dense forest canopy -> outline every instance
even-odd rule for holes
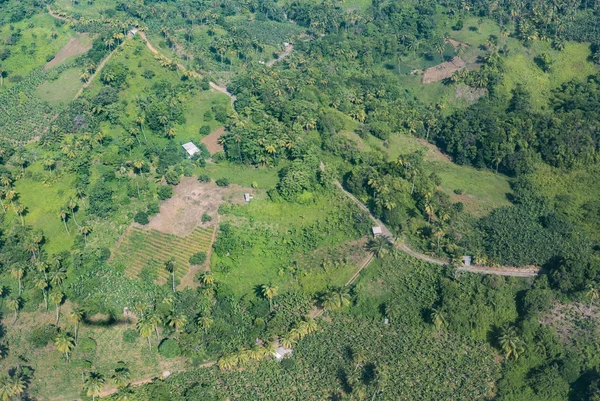
[[[0,339],[0,393],[4,399],[93,399],[104,394],[115,399],[189,400],[252,399],[410,400],[414,399],[599,400],[598,322],[600,225],[598,169],[600,110],[600,4],[596,1],[556,1],[210,0],[204,1],[0,0],[0,291],[3,329]],[[163,374],[164,379],[139,387],[129,383]],[[293,351],[279,362],[272,358],[279,345]],[[373,225],[383,224],[392,236],[372,236]],[[197,144],[197,154],[187,154],[182,144]],[[462,257],[472,257],[471,274]]]

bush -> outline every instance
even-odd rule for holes
[[[206,260],[207,256],[205,252],[199,252],[192,255],[189,260],[190,264],[195,265],[199,265],[203,264]]]
[[[181,350],[179,344],[173,339],[168,338],[168,339],[163,340],[160,344],[158,348],[159,353],[163,356],[167,358],[171,358],[179,356],[181,354]]]
[[[33,329],[30,334],[28,340],[35,348],[42,348],[46,346],[49,342],[53,342],[58,334],[58,330],[56,326],[52,325],[43,325]]]
[[[158,202],[152,202],[147,205],[147,212],[149,216],[155,215],[159,213],[160,209],[160,206]]]
[[[210,176],[207,174],[200,174],[198,177],[198,181],[201,182],[210,182],[211,180]]]
[[[83,337],[85,338],[80,339],[78,343],[78,347],[81,352],[86,353],[95,353],[97,346],[97,344],[95,340],[89,337]]]
[[[149,222],[148,214],[147,213],[143,211],[138,211],[134,217],[134,221],[139,224],[144,225],[148,224]]]
[[[200,135],[204,136],[209,134],[211,130],[209,125],[204,125],[200,127],[199,131]]]
[[[212,155],[212,160],[213,162],[218,163],[226,160],[226,156],[224,152],[218,152]]]
[[[135,343],[139,337],[139,334],[137,330],[131,329],[127,329],[123,334],[123,341],[126,343]]]
[[[154,71],[146,69],[141,75],[146,79],[151,79],[156,75]]]
[[[170,198],[173,194],[173,188],[167,185],[162,185],[158,187],[157,195],[160,200],[164,200]]]
[[[220,178],[215,181],[216,185],[220,187],[226,187],[230,184],[228,179],[223,177],[224,178]]]
[[[206,213],[204,213],[201,218],[202,223],[204,223],[212,221],[212,217]]]
[[[181,175],[177,172],[173,170],[169,170],[165,175],[165,179],[168,184],[173,185],[177,185],[179,184],[181,179]]]

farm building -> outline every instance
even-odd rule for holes
[[[372,233],[374,237],[382,234],[382,230],[381,227],[377,226],[376,226],[372,228]]]
[[[282,346],[279,346],[274,354],[273,354],[278,361],[282,360],[285,356],[290,355],[292,355],[293,351],[292,349],[286,348]]]
[[[254,197],[249,193],[244,193],[244,199],[246,203],[250,202],[250,200]]]
[[[462,257],[463,263],[463,265],[468,266],[470,266],[472,262],[472,257],[470,256],[464,256]]]
[[[199,152],[200,152],[200,150],[196,145],[191,142],[189,142],[182,145],[182,146],[186,151],[188,153],[189,157],[191,157],[195,154]]]

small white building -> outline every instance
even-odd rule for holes
[[[279,346],[274,354],[273,354],[278,361],[282,360],[282,359],[288,355],[292,355],[293,351],[292,349],[286,348],[282,346]]]
[[[131,36],[135,36],[137,34],[138,30],[136,29],[132,29],[128,32],[130,32]]]
[[[372,233],[374,237],[380,235],[382,235],[382,231],[381,227],[377,226],[373,227],[372,228]]]
[[[244,193],[244,199],[246,203],[250,202],[250,200],[254,197],[249,193]]]
[[[189,157],[191,157],[195,154],[200,152],[200,150],[196,145],[191,142],[189,142],[182,145],[182,146],[186,151],[188,153]]]
[[[470,266],[472,261],[472,257],[470,256],[463,256],[462,261],[464,266]]]

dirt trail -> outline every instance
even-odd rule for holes
[[[139,31],[139,35],[145,42],[149,50],[153,53],[161,56],[165,58],[166,60],[171,61],[168,57],[165,56],[161,53],[151,44],[146,35],[144,31]],[[236,96],[229,92],[226,87],[222,87],[211,81],[209,83],[212,88],[218,91],[227,95],[230,98],[232,106],[236,100]],[[187,70],[184,65],[177,63],[178,67],[182,70]]]
[[[284,52],[277,58],[269,61],[266,65],[269,67],[273,66],[276,63],[284,59],[290,55],[294,48],[293,44],[288,44],[285,48]]]
[[[425,261],[429,263],[440,265],[447,265],[451,260],[432,257],[420,253],[411,249],[405,244],[395,241],[391,231],[378,219],[374,217],[366,206],[350,193],[344,189],[342,185],[336,181],[335,183],[341,191],[364,211],[368,213],[371,219],[377,226],[381,227],[383,235],[387,237],[394,245],[404,252],[414,257]],[[498,267],[474,265],[468,266],[462,265],[456,268],[459,270],[482,274],[491,274],[504,276],[523,277],[535,277],[540,273],[541,269],[537,267],[519,268],[511,266],[498,266]]]

